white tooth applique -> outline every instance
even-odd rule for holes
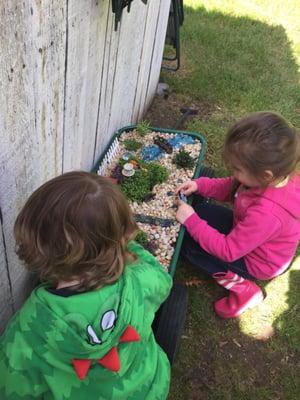
[[[91,344],[100,344],[102,343],[101,339],[99,339],[92,326],[90,325],[88,325],[87,328],[87,333],[89,337]]]
[[[101,327],[103,331],[105,331],[110,329],[113,327],[117,317],[116,318],[116,314],[114,310],[111,310],[104,313],[101,320]]]

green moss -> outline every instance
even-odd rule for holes
[[[124,142],[123,142],[126,149],[126,150],[131,151],[135,151],[142,147],[142,143],[137,141],[133,139],[126,139],[128,140],[124,140]]]
[[[127,198],[133,201],[141,202],[146,194],[151,191],[150,187],[150,183],[149,174],[147,170],[136,170],[135,175],[131,177],[124,180],[121,184],[121,188],[123,192]]]
[[[168,179],[169,173],[167,169],[163,166],[157,163],[153,162],[149,162],[146,167],[148,169],[150,176],[150,184],[152,189],[156,184],[162,183]]]
[[[168,176],[168,170],[164,167],[157,163],[145,163],[139,160],[137,160],[139,166],[143,168],[135,170],[135,175],[131,177],[124,180],[121,185],[121,189],[128,199],[139,202],[143,201],[146,194],[149,193],[156,184],[164,182]]]

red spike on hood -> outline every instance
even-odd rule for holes
[[[128,326],[125,330],[120,338],[119,342],[129,342],[140,341],[140,337],[137,331],[130,325],[128,325]]]
[[[86,376],[91,365],[92,361],[93,360],[87,359],[73,359],[72,362],[74,368],[77,375],[80,380],[83,380]]]
[[[116,347],[112,347],[112,348],[105,356],[100,359],[97,360],[98,363],[107,369],[111,370],[111,371],[115,372],[119,371],[120,367],[120,362],[117,349]]]

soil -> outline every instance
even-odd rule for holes
[[[174,92],[165,97],[159,96],[155,96],[150,108],[144,116],[143,119],[150,122],[151,126],[155,127],[176,129],[181,130],[185,130],[189,122],[196,116],[206,118],[213,112],[214,108],[211,104],[203,102],[194,102],[187,98],[178,97]],[[188,115],[183,119],[184,112],[181,112],[181,109],[189,109],[196,113],[195,115]]]

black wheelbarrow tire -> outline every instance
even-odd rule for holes
[[[166,301],[161,306],[156,315],[153,325],[153,329],[156,340],[165,352],[166,353],[171,364],[173,363],[177,355],[183,330],[186,318],[188,298],[188,291],[182,284],[174,284],[170,294]]]

